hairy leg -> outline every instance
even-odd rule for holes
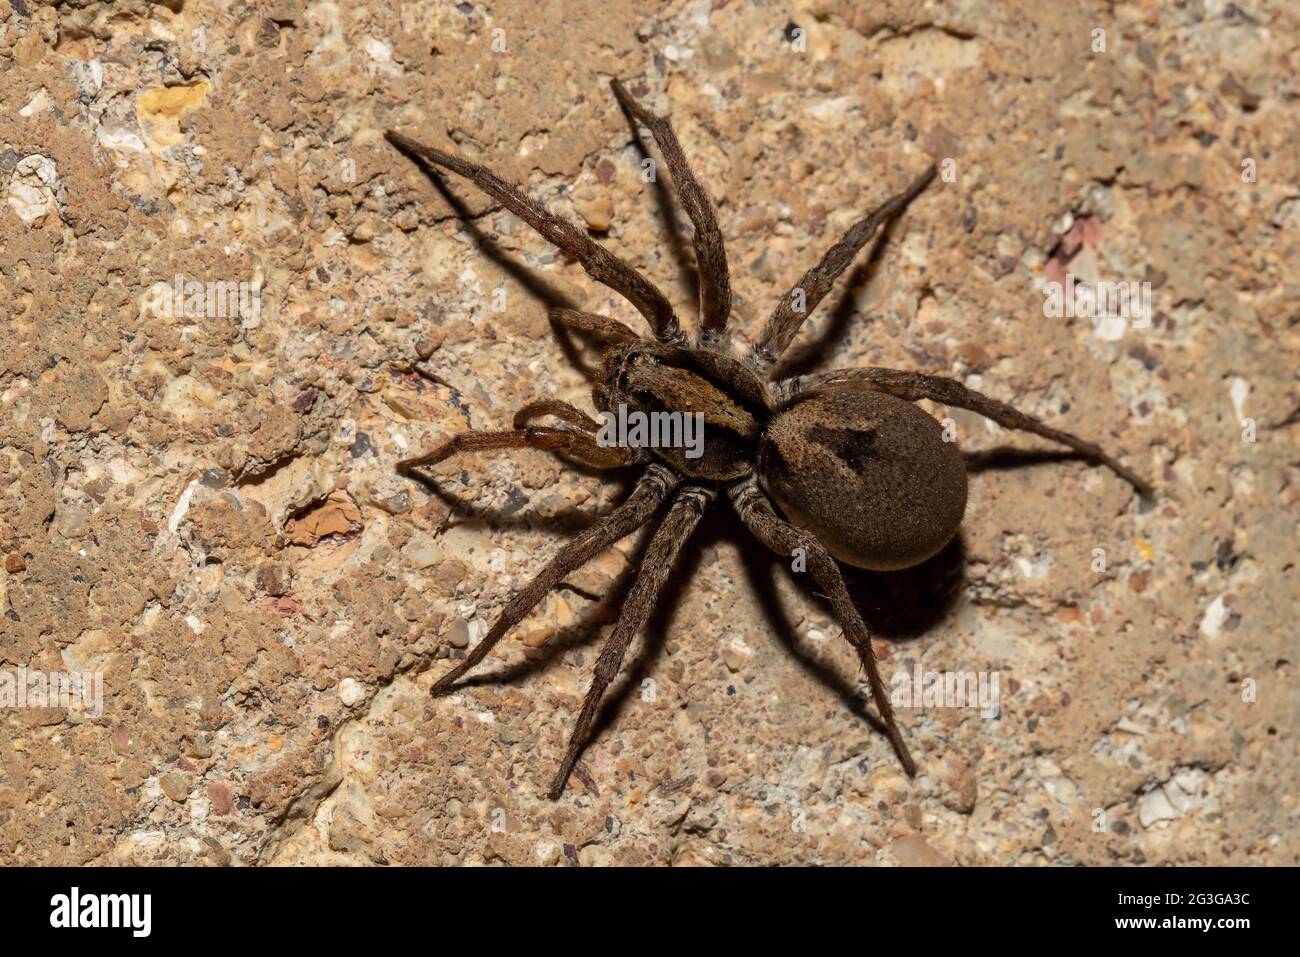
[[[583,411],[568,403],[557,400],[540,400],[528,404],[516,412],[513,421],[514,429],[524,429],[530,426],[535,418],[549,415],[585,432],[595,433],[601,425]]]
[[[528,224],[549,241],[576,259],[592,278],[623,295],[645,316],[658,339],[679,344],[684,340],[677,317],[665,296],[637,270],[592,239],[582,229],[555,215],[483,166],[469,162],[462,158],[425,145],[394,131],[387,131],[386,138],[402,152],[426,163],[445,168],[467,179]]]
[[[835,280],[882,225],[896,215],[929,184],[936,172],[933,163],[923,174],[915,179],[904,191],[889,198],[880,206],[856,222],[835,245],[828,250],[817,265],[805,273],[798,283],[784,296],[769,319],[753,351],[753,363],[763,372],[769,371],[788,346],[806,319],[829,291]]]
[[[558,798],[587,740],[591,726],[604,693],[618,672],[630,643],[646,622],[682,546],[695,528],[715,493],[710,489],[688,486],[677,493],[670,509],[649,543],[640,569],[623,605],[616,625],[603,644],[593,672],[592,682],[571,735],[566,753],[549,792],[551,799]]]
[[[554,307],[548,312],[551,320],[562,327],[586,333],[606,342],[623,342],[637,340],[638,336],[627,326],[615,319],[606,316],[565,307]]]
[[[472,430],[455,435],[430,452],[400,461],[396,465],[399,472],[408,473],[418,468],[433,466],[453,456],[464,452],[522,448],[526,447],[553,451],[561,455],[596,469],[610,469],[623,467],[644,460],[637,450],[601,446],[592,433],[568,427],[530,426],[506,431],[484,431]]]
[[[582,430],[584,437],[574,448],[557,450],[557,454],[587,466],[599,469],[609,469],[650,462],[650,455],[643,449],[600,445],[598,441],[587,441],[586,436],[597,437],[601,424],[581,410],[568,403],[557,400],[540,400],[523,407],[515,414],[513,425],[515,429],[529,429],[536,417],[550,415],[564,423],[566,428]]]
[[[879,368],[866,368],[835,371],[802,378],[794,384],[795,394],[820,386],[844,384],[858,384],[911,401],[927,399],[950,406],[971,410],[990,419],[1006,428],[1029,432],[1062,444],[1103,465],[1130,484],[1143,496],[1150,496],[1153,491],[1151,485],[1106,453],[1098,445],[1046,424],[1039,419],[1002,402],[970,389],[955,380],[908,371]]]
[[[559,552],[528,584],[509,599],[487,635],[472,648],[464,660],[445,674],[432,686],[431,693],[436,696],[446,693],[462,677],[487,656],[494,646],[534,608],[567,575],[583,565],[607,547],[628,535],[647,522],[680,480],[663,466],[652,465],[647,470],[632,493],[622,504],[566,543]]]
[[[814,581],[826,594],[845,637],[855,649],[867,673],[871,693],[895,751],[909,776],[915,776],[916,767],[897,726],[889,698],[879,673],[869,631],[850,597],[841,572],[832,556],[815,536],[782,520],[757,486],[751,477],[730,488],[732,500],[743,522],[762,543],[779,555],[790,557],[796,549],[802,549]]]
[[[639,104],[628,92],[618,79],[610,81],[614,94],[627,113],[650,130],[669,168],[681,202],[695,228],[694,244],[700,277],[701,317],[700,335],[702,342],[713,344],[721,337],[731,310],[731,292],[727,259],[714,205],[692,170],[681,147],[669,118],[655,115]]]

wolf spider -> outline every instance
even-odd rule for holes
[[[592,278],[624,296],[646,318],[655,338],[644,338],[613,318],[568,308],[551,309],[553,322],[605,342],[602,367],[592,386],[597,410],[704,413],[703,455],[689,459],[681,448],[609,448],[596,442],[597,421],[568,403],[550,400],[531,403],[516,413],[512,430],[461,432],[431,452],[398,463],[404,475],[466,451],[529,447],[550,450],[570,460],[599,470],[639,464],[645,467],[627,500],[567,543],[531,582],[509,599],[488,634],[431,687],[433,696],[446,693],[555,587],[599,552],[646,524],[667,500],[669,508],[651,537],[613,629],[601,646],[591,684],[548,795],[558,798],[588,739],[602,696],[619,671],[631,642],[645,623],[684,544],[720,491],[727,495],[742,521],[762,544],[782,556],[800,555],[861,661],[888,738],[910,777],[917,768],[903,740],[877,667],[868,628],[853,603],[836,560],[875,571],[908,568],[933,556],[955,535],[964,516],[967,488],[964,460],[933,417],[911,403],[921,398],[974,411],[1009,429],[1028,431],[1066,446],[1108,468],[1145,494],[1149,486],[1098,446],[950,379],[881,367],[843,370],[768,383],[775,365],[807,317],[866,243],[930,183],[936,172],[933,164],[898,193],[857,221],[783,297],[752,347],[734,350],[726,328],[732,305],[728,264],[714,206],[686,160],[670,120],[647,111],[614,79],[612,91],[632,123],[648,127],[671,173],[678,197],[693,225],[700,293],[698,337],[689,341],[668,299],[644,276],[576,226],[548,211],[486,168],[390,130],[386,138],[412,160],[463,176],[582,265]]]

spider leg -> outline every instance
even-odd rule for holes
[[[653,114],[635,100],[619,80],[613,79],[610,85],[621,106],[632,118],[649,129],[667,163],[681,203],[695,228],[694,244],[700,277],[701,310],[700,339],[707,344],[716,344],[723,334],[731,309],[731,291],[728,265],[722,236],[713,203],[689,165],[669,118]]]
[[[896,724],[892,706],[880,676],[868,628],[850,597],[841,572],[832,556],[815,536],[782,520],[751,477],[740,482],[729,490],[739,516],[752,533],[773,552],[788,557],[797,549],[802,549],[814,581],[827,594],[845,637],[855,649],[867,673],[870,689],[892,745],[909,776],[915,776],[916,766]]]
[[[504,431],[487,431],[471,430],[454,435],[430,452],[400,461],[396,465],[399,472],[408,473],[418,468],[432,466],[463,452],[529,447],[554,451],[563,456],[596,469],[615,469],[645,460],[645,454],[640,450],[600,445],[593,433],[566,426],[527,426]]]
[[[620,293],[644,315],[659,340],[681,344],[684,340],[678,320],[667,298],[637,270],[588,236],[585,231],[552,213],[483,166],[469,162],[462,158],[422,144],[402,134],[390,130],[386,132],[387,139],[402,152],[425,163],[445,168],[467,179],[529,225],[549,241],[576,259],[593,279]]]
[[[494,646],[536,606],[564,577],[583,565],[607,547],[633,532],[647,522],[680,480],[670,471],[659,464],[648,468],[631,494],[622,504],[567,542],[556,555],[532,580],[509,599],[490,630],[470,651],[464,660],[434,683],[430,693],[436,696],[446,693],[462,677],[487,656]]]
[[[568,748],[548,794],[553,799],[558,798],[589,736],[592,723],[604,693],[618,672],[630,644],[649,617],[659,593],[673,566],[682,546],[696,527],[704,511],[714,498],[713,490],[692,485],[677,493],[669,510],[648,544],[644,559],[624,603],[615,627],[603,644],[594,668],[592,682],[569,740]]]
[[[558,454],[580,464],[601,470],[648,462],[650,456],[642,449],[599,445],[597,435],[602,425],[584,412],[568,403],[557,400],[540,400],[527,405],[515,413],[513,424],[515,429],[529,430],[533,419],[540,416],[551,415],[562,422],[566,431],[570,428],[582,430],[582,435],[575,438],[575,446],[557,449]]]
[[[806,319],[829,291],[834,282],[883,223],[894,217],[924,189],[934,177],[937,168],[932,164],[903,191],[889,198],[877,208],[856,222],[824,255],[818,264],[806,272],[800,280],[782,299],[766,324],[752,354],[754,364],[762,371],[769,371],[786,349]]]
[[[608,342],[619,342],[632,341],[638,338],[637,334],[618,320],[599,314],[591,313],[565,307],[554,307],[548,312],[552,321],[563,327],[583,332]]]
[[[550,415],[572,426],[593,434],[600,428],[600,424],[584,412],[569,403],[549,399],[532,402],[517,411],[513,420],[514,429],[527,429],[534,418]]]
[[[867,368],[836,371],[807,377],[797,381],[795,388],[800,391],[819,386],[850,383],[858,384],[908,400],[927,399],[950,406],[971,410],[990,419],[1006,428],[1029,432],[1062,444],[1105,466],[1136,489],[1145,498],[1154,494],[1151,485],[1105,452],[1096,444],[1050,426],[1038,419],[1007,404],[970,389],[955,380],[908,371],[879,368]]]

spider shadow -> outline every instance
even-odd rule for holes
[[[1042,464],[1055,464],[1070,461],[1079,461],[1090,462],[1089,457],[1077,451],[1062,449],[1028,449],[1011,446],[1000,446],[989,449],[962,453],[968,474],[977,474],[987,471],[1001,471]]]
[[[847,709],[884,734],[885,728],[854,684],[845,681],[831,667],[817,660],[802,644],[774,586],[773,570],[780,560],[759,544],[730,507],[713,507],[704,517],[665,583],[652,616],[647,623],[641,645],[609,691],[593,725],[591,740],[619,719],[632,689],[651,673],[662,656],[671,625],[682,604],[681,599],[704,559],[722,542],[738,543],[742,566],[756,595],[767,625],[786,646],[801,667],[838,696]],[[937,556],[917,568],[895,573],[867,573],[841,565],[851,592],[861,607],[863,593],[884,594],[882,599],[869,602],[859,609],[873,631],[896,641],[916,636],[942,618],[954,603],[965,553],[959,536]],[[805,575],[795,576],[805,592],[828,608],[830,604],[811,592]],[[900,602],[887,596],[915,595],[915,600]]]
[[[516,260],[494,239],[478,225],[479,219],[474,216],[466,202],[453,192],[442,175],[427,166],[416,158],[418,166],[458,219],[480,253],[493,261],[532,295],[549,306],[577,308],[575,301],[558,288],[536,274],[533,270]]]
[[[895,644],[915,639],[944,619],[955,605],[964,577],[965,546],[960,532],[935,556],[915,567],[895,572],[873,572],[838,563],[851,597],[872,634]],[[795,621],[776,586],[776,569],[779,565],[805,598],[817,605],[829,617],[837,633],[842,630],[825,596],[816,591],[808,575],[794,573],[785,561],[765,550],[744,549],[740,552],[746,576],[770,629],[789,652],[801,669],[836,694],[845,708],[883,734],[887,731],[881,719],[868,708],[868,696],[827,662],[819,659],[796,630]]]
[[[619,675],[606,691],[588,737],[589,744],[617,718],[628,693],[651,670],[661,654],[672,618],[682,593],[697,569],[702,550],[685,550],[666,580],[654,611],[643,629],[641,646],[631,648],[626,662]],[[516,685],[529,676],[544,670],[570,650],[593,643],[602,626],[613,621],[599,619],[580,622],[559,632],[540,649],[522,661],[490,671],[481,671],[468,675],[457,684],[458,689],[482,685]],[[641,538],[625,569],[615,578],[603,596],[590,595],[565,582],[556,591],[567,589],[594,600],[611,609],[620,609],[641,568],[642,561],[656,522],[652,520],[639,531]]]
[[[486,507],[445,487],[444,481],[429,473],[408,470],[398,473],[423,487],[428,493],[440,499],[463,524],[476,528],[539,529],[561,533],[575,533],[587,527],[604,513],[595,513],[588,508],[564,508],[550,515],[541,515],[530,509],[527,499],[498,508]],[[636,466],[611,470],[598,470],[571,460],[562,460],[568,470],[586,477],[598,478],[618,486],[614,498],[620,501],[625,498],[637,480]],[[462,468],[460,475],[461,484],[470,486],[470,472]]]
[[[514,686],[523,682],[527,677],[543,671],[570,650],[591,644],[608,621],[597,618],[580,622],[559,631],[540,648],[518,662],[493,669],[472,672],[461,679],[455,686],[456,691],[479,686]],[[587,598],[593,599],[610,608],[619,608],[632,584],[646,543],[643,541],[638,548],[635,558],[613,581],[604,596],[593,596],[567,583],[561,583],[552,593],[568,590]],[[606,701],[620,691],[617,680],[606,694]]]
[[[468,205],[448,185],[444,176],[427,165],[421,160],[402,151],[412,159],[452,211],[470,237],[479,253],[496,264],[524,288],[526,292],[549,308],[581,309],[581,304],[514,258],[478,224]],[[693,253],[687,250],[688,243],[676,214],[671,193],[661,176],[654,177],[656,199],[661,208],[661,215],[670,239],[669,243],[680,277],[692,291],[692,301],[699,301],[699,278],[694,266]],[[565,359],[589,381],[596,381],[600,370],[585,360],[577,341],[599,346],[600,340],[588,334],[562,327],[552,321],[551,326]],[[649,158],[649,152],[634,121],[629,117],[636,143],[643,157]]]
[[[665,580],[653,612],[642,630],[639,644],[634,642],[619,674],[606,691],[587,738],[588,746],[617,721],[632,691],[651,673],[662,656],[670,630],[685,591],[696,574],[705,553],[723,537],[734,533],[735,522],[723,523],[730,510],[714,508],[708,511],[690,541],[692,546],[685,549]],[[456,686],[458,690],[485,685],[515,685],[550,666],[552,662],[574,649],[592,643],[606,621],[581,622],[560,632],[541,649],[521,662],[466,676]],[[609,608],[620,608],[637,576],[655,524],[653,519],[641,533],[642,538],[626,569],[614,580],[601,601]],[[594,659],[581,665],[584,684],[589,684]]]
[[[451,190],[443,176],[417,160],[418,166],[458,219],[479,253],[497,265],[523,287],[529,295],[551,308],[580,308],[580,304],[557,287],[538,276],[536,272],[519,262],[482,228],[466,203]],[[551,326],[566,360],[589,381],[595,378],[598,371],[585,360],[575,341],[575,333],[552,322]],[[584,340],[595,341],[583,335]]]
[[[666,648],[670,628],[682,604],[682,598],[706,556],[722,541],[738,542],[742,567],[768,626],[803,671],[833,692],[847,710],[883,734],[886,730],[859,687],[808,648],[776,586],[775,570],[779,564],[798,589],[835,621],[826,598],[814,590],[809,575],[793,573],[785,561],[759,545],[731,508],[717,507],[708,510],[665,581],[652,614],[615,681],[607,689],[588,736],[589,745],[618,720],[634,688],[653,673]],[[839,564],[851,597],[872,633],[896,645],[916,639],[943,621],[954,609],[964,583],[965,545],[961,531],[939,553],[915,567],[891,572],[870,571]],[[457,685],[458,690],[487,685],[515,686],[574,649],[591,644],[609,619],[594,619],[565,628],[524,661],[465,676]],[[971,473],[1087,458],[1076,452],[1001,447],[964,455]],[[637,576],[656,519],[639,531],[641,538],[632,558],[602,597],[590,595],[568,584],[560,586],[619,610]],[[498,522],[489,511],[479,510],[484,520]],[[580,666],[587,674],[595,659]],[[590,523],[590,516],[582,514],[580,524]]]
[[[945,620],[955,609],[965,583],[966,545],[960,530],[946,546],[928,560],[910,568],[889,572],[865,570],[839,563],[849,594],[873,635],[897,645],[917,639]],[[739,551],[744,571],[768,626],[805,672],[836,694],[845,708],[883,734],[886,729],[855,682],[845,681],[840,672],[816,656],[795,629],[795,620],[775,584],[778,565],[804,596],[822,609],[837,631],[841,628],[831,611],[828,599],[816,591],[808,575],[794,573],[787,562],[759,545],[731,509],[713,509],[698,533],[701,540],[691,553],[696,559],[711,542],[726,539],[744,543]],[[1024,449],[1002,446],[983,451],[963,454],[969,474],[1070,461],[1087,461],[1087,457],[1074,451]],[[665,600],[660,607],[675,608],[675,602]]]
[[[902,211],[886,222],[873,242],[867,258],[852,268],[832,309],[829,320],[818,333],[801,343],[790,348],[779,364],[773,382],[810,373],[823,363],[846,338],[854,320],[859,314],[854,291],[870,282],[878,269],[885,251],[889,246]]]
[[[671,624],[683,593],[698,568],[703,549],[685,551],[666,579],[654,611],[642,631],[640,646],[634,644],[619,674],[606,690],[589,730],[581,758],[604,732],[618,720],[633,690],[653,671],[663,652]],[[556,660],[574,649],[594,643],[605,621],[581,622],[557,634],[536,653],[520,662],[490,671],[468,675],[457,684],[456,691],[484,685],[512,686],[547,668]],[[640,570],[642,559],[653,532],[644,532],[632,561],[610,587],[601,602],[609,607],[620,609]],[[579,665],[584,686],[589,686],[595,656]],[[570,783],[580,776],[576,768]],[[586,786],[593,789],[594,785],[586,779]],[[569,721],[576,720],[576,708]]]
[[[708,509],[664,582],[653,611],[644,628],[640,647],[632,650],[630,660],[607,692],[595,720],[588,740],[589,744],[616,722],[626,706],[631,691],[653,672],[665,649],[672,624],[681,606],[683,597],[690,583],[695,577],[704,556],[717,541],[718,518],[730,510],[714,508]]]
[[[669,247],[676,264],[679,281],[688,289],[691,302],[699,302],[701,291],[701,283],[692,240],[687,236],[678,213],[679,207],[665,178],[656,174],[651,179]],[[620,102],[619,107],[628,122],[638,151],[643,161],[650,160],[658,171],[659,165],[652,155],[647,142],[641,133],[638,121]]]

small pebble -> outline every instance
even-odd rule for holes
[[[463,619],[457,619],[450,627],[447,634],[447,640],[453,647],[460,648],[467,648],[470,642],[470,631],[468,622]]]
[[[185,802],[189,795],[189,787],[187,779],[183,775],[176,773],[163,774],[159,781],[160,786],[164,794],[173,801],[180,803]]]
[[[352,678],[348,677],[341,680],[336,688],[339,698],[345,706],[350,707],[362,701],[365,697],[365,687]]]

